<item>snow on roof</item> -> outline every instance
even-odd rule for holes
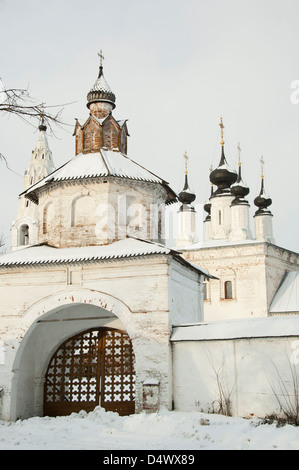
[[[82,153],[74,157],[62,166],[22,193],[28,196],[34,197],[33,194],[38,190],[44,187],[51,182],[81,179],[93,177],[104,177],[112,176],[156,183],[164,185],[168,185],[168,183],[156,175],[132,160],[124,154],[115,150],[106,150],[102,149],[98,152],[85,154]],[[176,198],[176,194],[172,191],[174,201]]]
[[[299,272],[292,271],[294,272],[287,272],[284,277],[278,289],[275,294],[270,306],[269,312],[272,313],[295,312],[299,312]]]
[[[196,341],[219,340],[236,339],[260,337],[277,337],[299,336],[299,315],[293,315],[291,316],[282,316],[254,318],[243,319],[222,321],[206,322],[195,324],[175,326],[171,337],[171,341]]]
[[[32,265],[53,263],[76,262],[134,257],[139,256],[155,254],[170,254],[171,250],[161,245],[132,238],[127,238],[108,245],[78,247],[66,248],[57,248],[46,245],[37,245],[28,247],[5,254],[0,257],[0,266],[25,265]]]
[[[96,261],[112,259],[119,259],[150,255],[170,255],[188,268],[198,272],[205,277],[209,277],[214,278],[208,272],[195,265],[190,263],[180,256],[179,252],[157,243],[145,241],[134,238],[126,238],[107,245],[81,247],[63,248],[57,248],[46,245],[41,245],[29,246],[0,256],[0,267],[11,266],[25,266],[46,264],[69,263]]]
[[[213,240],[201,241],[193,243],[180,247],[181,250],[195,250],[208,248],[221,247],[219,248],[240,245],[238,246],[247,245],[257,245],[264,242],[262,242],[258,240],[247,240],[231,241],[228,239],[215,239],[217,240]]]

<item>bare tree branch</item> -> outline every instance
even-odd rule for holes
[[[21,175],[10,168],[5,157],[4,157],[2,153],[0,153],[0,160],[4,161],[6,166],[8,170],[12,172],[18,176],[22,177],[22,175]],[[0,242],[1,243],[1,239]],[[1,247],[1,244],[0,245]]]
[[[64,122],[61,117],[65,106],[72,103],[68,103],[60,105],[55,105],[47,106],[43,103],[36,102],[31,96],[28,89],[16,88],[5,88],[2,82],[2,89],[0,89],[0,112],[14,114],[26,121],[27,123],[31,123],[26,118],[32,118],[40,122],[42,120],[45,125],[49,127],[50,130],[53,134],[53,125],[60,126],[66,126],[70,125]]]
[[[16,115],[28,124],[33,125],[30,119],[35,120],[35,127],[37,120],[39,124],[42,124],[48,127],[51,134],[54,134],[54,127],[71,126],[62,120],[62,114],[66,105],[72,104],[73,103],[68,103],[60,105],[55,105],[47,106],[43,103],[38,102],[34,99],[32,97],[27,89],[17,88],[6,88],[3,83],[0,76],[0,113],[7,113]],[[11,171],[19,176],[21,176],[9,167],[7,160],[0,152],[0,160],[4,161],[8,170]]]

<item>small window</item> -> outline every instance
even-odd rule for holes
[[[222,212],[220,209],[218,213],[219,221],[219,225],[222,225]]]
[[[231,299],[233,298],[232,281],[226,281],[224,284],[224,298],[227,299]]]

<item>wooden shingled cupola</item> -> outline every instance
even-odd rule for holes
[[[115,107],[115,103],[116,99],[114,94],[104,77],[102,61],[104,57],[101,50],[99,54],[100,59],[99,76],[87,95],[87,106],[90,111],[89,117],[82,126],[76,118],[76,123],[74,133],[76,137],[75,154],[97,152],[101,149],[114,150],[127,154],[127,137],[129,136],[127,127],[126,120],[117,120],[112,116],[112,112]]]

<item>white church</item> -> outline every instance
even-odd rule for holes
[[[253,201],[257,208],[254,218],[254,237],[250,226],[248,194],[249,190],[242,180],[240,160],[238,172],[229,168],[225,155],[222,119],[220,163],[210,174],[211,196],[205,207],[204,240],[198,241],[196,235],[195,210],[192,204],[196,197],[189,188],[187,166],[184,189],[177,195],[165,181],[127,156],[128,130],[126,120],[117,120],[113,115],[116,99],[105,78],[101,59],[98,77],[87,95],[88,116],[84,123],[75,122],[75,155],[59,168],[55,168],[43,120],[39,127],[39,137],[24,178],[24,191],[19,197],[18,213],[11,229],[12,249],[0,257],[0,420],[24,419],[34,416],[57,416],[85,410],[92,411],[97,405],[123,415],[142,412],[154,412],[162,405],[168,408],[187,411],[224,412],[238,416],[262,416],[282,412],[268,377],[279,387],[276,375],[279,370],[292,391],[291,374],[286,365],[297,356],[293,346],[299,340],[298,289],[299,255],[274,244],[270,198],[265,194],[263,172],[261,176],[261,191]],[[179,202],[179,233],[175,248],[165,245],[165,215],[167,207]]]

